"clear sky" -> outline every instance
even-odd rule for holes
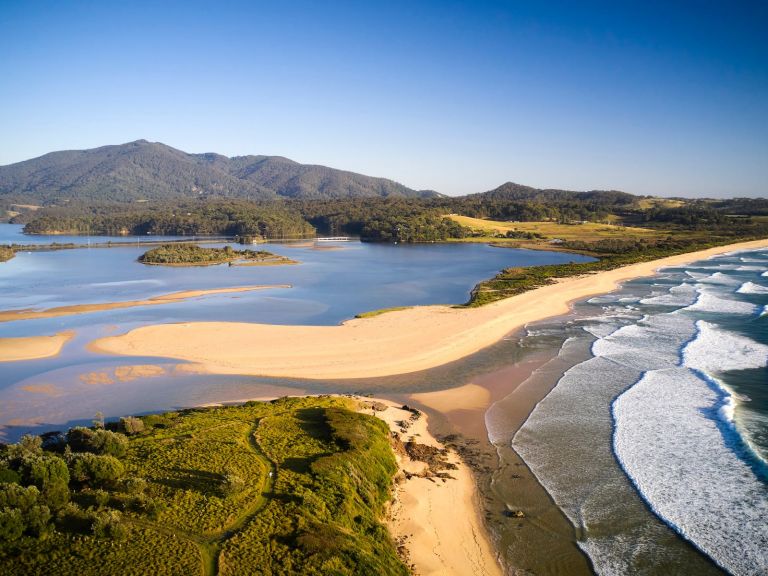
[[[620,189],[639,194],[701,196],[768,195],[768,1],[531,1],[527,2],[329,1],[82,1],[0,0],[0,164],[8,164],[56,150],[87,148],[145,138],[192,152],[213,151],[228,155],[270,154],[394,179],[416,189],[430,188],[452,195],[484,191],[509,180],[534,186],[576,189]]]

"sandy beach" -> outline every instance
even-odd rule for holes
[[[9,362],[38,359],[52,357],[58,355],[65,344],[74,337],[75,333],[72,331],[66,331],[48,336],[18,337],[0,338],[0,362]]]
[[[170,357],[193,362],[211,373],[316,379],[339,379],[377,377],[413,372],[438,366],[470,355],[496,342],[511,332],[532,322],[564,314],[576,300],[612,291],[623,281],[653,275],[659,268],[676,266],[730,252],[768,247],[768,239],[734,244],[665,258],[584,276],[574,277],[478,308],[454,308],[447,306],[414,307],[366,318],[350,320],[338,326],[288,326],[238,323],[202,322],[156,325],[138,328],[124,335],[99,339],[88,345],[92,351],[121,355]]]
[[[141,300],[93,304],[86,304],[56,307],[42,310],[26,309],[0,311],[0,322],[49,318],[102,311],[135,307],[167,304],[210,295],[244,292],[277,288],[290,288],[290,285],[257,285],[203,290],[193,290],[176,292]]]
[[[447,460],[457,468],[448,471],[451,478],[422,477],[427,468],[426,463],[411,459],[407,454],[397,454],[399,469],[393,503],[386,524],[398,545],[404,547],[406,560],[413,568],[413,573],[425,576],[502,575],[501,570],[480,517],[478,494],[471,471],[455,452],[451,452]],[[417,443],[439,448],[443,446],[428,432],[428,416],[423,413],[415,420],[411,419],[412,413],[389,401],[375,400],[388,406],[385,411],[376,411],[375,415],[385,421],[393,432],[400,434],[401,441],[407,442],[412,437]],[[406,432],[401,427],[402,422],[409,422]]]

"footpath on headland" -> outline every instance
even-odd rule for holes
[[[88,345],[91,350],[109,354],[174,358],[194,363],[200,372],[314,379],[343,379],[381,377],[424,370],[454,361],[477,352],[527,324],[566,313],[574,301],[614,290],[620,283],[631,279],[653,275],[660,268],[677,266],[727,253],[768,247],[768,239],[722,246],[636,264],[588,275],[566,278],[553,284],[477,308],[438,306],[415,307],[348,321],[338,326],[292,326],[223,322],[200,322],[154,325],[138,328],[123,335],[98,339]]]

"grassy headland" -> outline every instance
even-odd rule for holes
[[[203,266],[227,263],[231,265],[275,265],[298,264],[295,260],[266,251],[242,250],[235,250],[228,246],[221,248],[205,248],[195,244],[181,243],[169,243],[149,250],[139,257],[139,262],[150,265],[179,266]]]
[[[408,574],[385,527],[380,523],[396,469],[387,424],[374,417],[355,412],[357,401],[333,397],[285,398],[268,403],[251,402],[239,407],[197,409],[121,420],[116,426],[71,429],[66,435],[50,434],[43,439],[25,436],[19,444],[0,447],[0,571],[8,576],[26,574],[75,575],[135,573],[170,574]]]

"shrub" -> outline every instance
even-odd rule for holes
[[[73,478],[79,482],[88,484],[92,486],[99,486],[108,487],[113,486],[123,477],[125,470],[124,465],[115,457],[108,455],[97,455],[89,453],[73,454],[72,467],[71,469]]]
[[[93,535],[97,538],[119,540],[124,539],[128,533],[128,528],[122,521],[121,514],[117,511],[112,510],[96,513],[92,526]]]
[[[130,416],[120,418],[120,426],[123,431],[127,434],[131,435],[136,434],[143,432],[145,428],[144,423],[141,419],[131,416]]]

